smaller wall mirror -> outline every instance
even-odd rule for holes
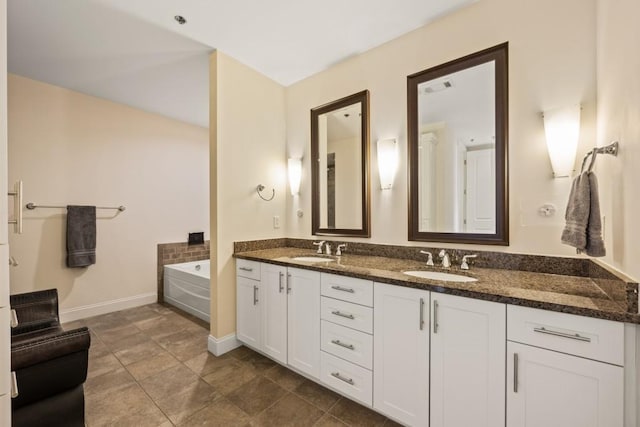
[[[312,235],[352,236],[370,237],[370,214],[369,207],[370,201],[369,166],[369,121],[368,117],[369,101],[369,91],[363,91],[311,110],[312,200]]]
[[[472,243],[508,245],[507,117],[507,43],[408,76],[408,104],[409,200],[409,240],[422,241]]]

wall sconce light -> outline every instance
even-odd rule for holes
[[[289,158],[288,161],[288,174],[291,193],[292,196],[298,195],[300,187],[302,170],[302,158]]]
[[[570,177],[574,169],[575,160],[579,136],[580,126],[580,105],[578,104],[565,108],[561,108],[545,111],[543,116],[547,147],[552,166],[554,177]]]
[[[395,139],[386,139],[384,140],[378,140],[377,145],[378,166],[379,172],[381,189],[383,190],[392,188],[394,179],[398,164],[398,156],[397,143]]]

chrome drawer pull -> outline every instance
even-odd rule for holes
[[[257,294],[258,292],[258,286],[255,286],[254,284],[254,294],[253,292],[254,302],[253,300],[254,305],[257,305],[258,301],[259,303]]]
[[[336,378],[351,385],[354,385],[354,383],[353,379],[348,378],[344,377],[338,372],[334,372],[330,374]]]
[[[424,326],[424,299],[422,298],[420,298],[420,304],[419,323],[419,329],[422,330],[423,330]]]
[[[331,343],[342,347],[350,350],[354,350],[355,348],[353,345],[349,344],[342,343],[340,340],[332,340]]]
[[[17,316],[16,310],[15,309],[11,309],[10,312],[11,317],[10,322],[10,327],[13,328],[17,327],[19,323]]]
[[[19,393],[18,388],[16,375],[15,371],[11,371],[11,398],[15,398],[18,397]]]
[[[240,270],[248,272],[252,272],[253,270],[253,268],[241,267],[239,267]]]
[[[438,322],[438,304],[437,300],[434,300],[433,315],[433,333],[436,334],[437,334],[439,325]]]
[[[342,313],[339,311],[332,311],[331,313],[337,316],[338,316],[353,320],[355,317],[351,314],[346,314]]]
[[[582,336],[578,334],[572,334],[556,331],[546,329],[543,327],[538,328],[533,328],[534,332],[542,333],[562,337],[577,340],[585,342],[591,342],[591,338]]]
[[[283,285],[282,281],[284,277],[284,273],[283,272],[279,272],[279,293],[282,293],[284,288]]]
[[[517,353],[514,353],[514,373],[513,380],[514,378],[513,389],[514,393],[518,393],[518,370],[519,358]]]
[[[355,290],[351,288],[347,288],[339,286],[335,285],[337,286],[331,286],[331,288],[335,290],[340,291],[351,293],[355,293]]]

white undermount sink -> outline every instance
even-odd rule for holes
[[[334,261],[333,259],[321,257],[309,256],[299,256],[301,257],[297,257],[291,258],[295,261],[308,262],[312,263],[323,262],[329,262]]]
[[[431,271],[406,271],[402,274],[425,279],[429,279],[442,281],[457,282],[473,282],[477,281],[477,279],[467,276],[455,274],[439,272]]]

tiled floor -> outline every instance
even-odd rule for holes
[[[396,424],[382,416],[302,377],[244,346],[218,358],[207,352],[208,327],[200,321],[161,305],[153,304],[146,306],[95,317],[63,325],[68,328],[86,325],[91,329],[92,339],[89,360],[89,370],[85,388],[87,426],[236,426],[388,426]]]

